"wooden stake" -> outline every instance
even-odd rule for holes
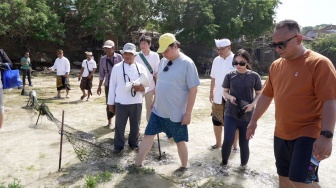
[[[63,132],[64,118],[64,109],[62,112],[62,121],[61,130],[60,135],[61,133],[60,143],[60,147],[59,162],[59,166],[58,171],[61,171],[61,166],[62,154],[62,150],[63,136]]]

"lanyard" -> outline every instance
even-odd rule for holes
[[[123,60],[123,67],[122,65],[123,69],[123,74],[124,80],[126,85],[126,82],[127,84],[125,76],[127,75],[129,83],[131,81],[129,76],[126,74],[125,75],[125,71],[124,67],[125,63]],[[134,97],[136,94],[136,92],[132,87],[131,92],[132,97]],[[140,74],[137,64],[135,63],[136,68],[139,76],[140,76]]]
[[[109,87],[110,75],[112,74],[109,73],[108,64],[110,64],[113,69],[115,57],[113,55],[112,63],[110,60],[109,62],[106,56],[106,66],[108,77],[108,85]]]
[[[127,75],[128,77],[128,81],[130,82],[131,81],[129,76],[127,74],[125,74],[125,71],[124,66],[125,62],[123,60],[123,75],[125,83],[126,84],[127,83],[126,80],[125,76]],[[135,63],[136,68],[139,76],[140,76],[140,74],[137,64]]]

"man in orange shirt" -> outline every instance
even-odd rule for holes
[[[336,87],[333,86],[336,82],[336,74],[335,69],[330,60],[322,55],[307,49],[302,45],[302,37],[298,23],[292,20],[285,20],[278,23],[275,28],[270,46],[273,47],[280,56],[280,58],[274,61],[269,70],[269,76],[265,83],[262,93],[257,103],[256,108],[247,129],[246,138],[251,139],[254,135],[258,120],[268,108],[273,98],[274,98],[276,112],[275,116],[276,122],[274,140],[274,153],[276,161],[277,172],[279,176],[279,188],[298,187],[321,187],[317,184],[318,180],[317,169],[311,163],[311,158],[315,158],[319,161],[326,159],[331,155],[332,147],[332,139],[336,120],[335,116],[336,112]]]

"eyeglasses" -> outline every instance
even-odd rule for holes
[[[216,51],[221,51],[225,50],[228,46],[220,48],[216,48]]]
[[[172,64],[172,60],[171,62],[170,60],[164,68],[163,71],[166,72],[169,70],[169,66],[173,65]]]
[[[245,66],[246,64],[246,62],[242,61],[239,62],[235,60],[233,60],[232,65],[235,66],[240,65],[241,66]]]
[[[278,47],[278,48],[282,50],[286,48],[286,44],[291,40],[296,37],[298,36],[296,35],[291,38],[285,41],[281,41],[277,43],[271,42],[270,44],[269,42],[269,47],[274,48]]]

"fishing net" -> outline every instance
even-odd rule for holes
[[[55,118],[51,112],[46,104],[44,103],[39,104],[35,91],[31,91],[29,94],[29,99],[27,103],[26,107],[34,109],[39,112],[39,114],[36,125],[41,115],[46,116],[48,120],[53,121],[58,128],[61,135],[62,133],[73,147],[76,154],[80,161],[85,162],[95,160],[100,160],[103,158],[107,158],[113,156],[112,145],[113,145],[111,139],[107,139],[98,141],[93,134],[88,133],[81,131],[69,126],[70,125],[63,124],[63,133],[61,132],[62,122]]]

